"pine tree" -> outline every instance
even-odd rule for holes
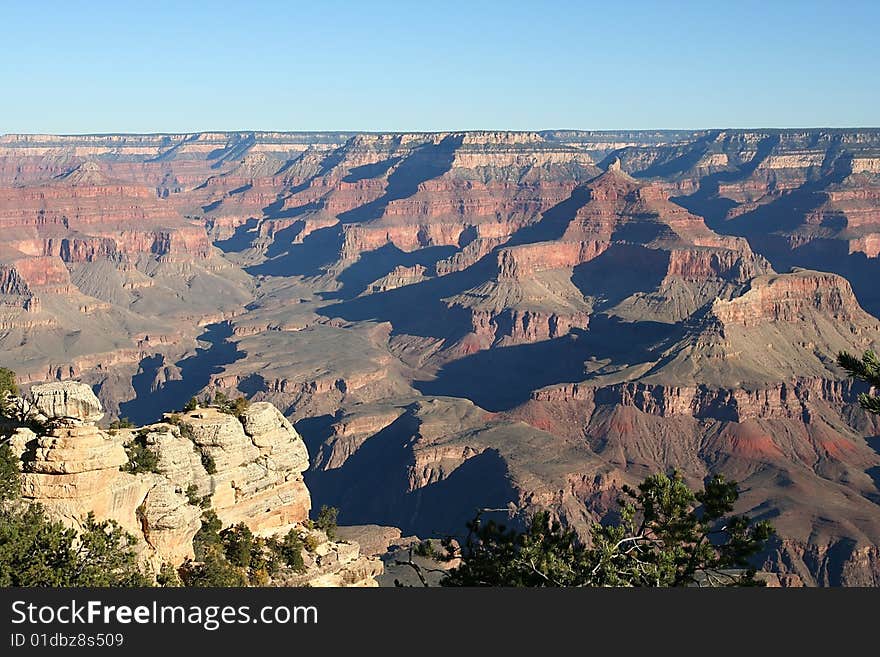
[[[873,389],[880,389],[880,359],[873,351],[867,350],[860,359],[844,351],[838,353],[837,362],[852,378],[867,382]],[[880,414],[880,397],[876,394],[860,393],[858,397],[859,404],[866,410],[874,414]]]
[[[547,512],[535,513],[524,531],[517,531],[478,517],[468,525],[469,535],[461,548],[449,540],[444,541],[447,559],[460,558],[462,562],[440,582],[445,586],[512,586],[535,587],[590,586],[645,586],[666,587],[696,585],[756,585],[755,571],[748,560],[762,549],[774,532],[766,521],[754,523],[746,516],[729,515],[738,497],[736,485],[717,475],[707,481],[703,490],[696,492],[689,489],[680,474],[650,476],[635,489],[624,487],[619,523],[593,526],[590,545],[583,543],[574,531],[564,527]]]

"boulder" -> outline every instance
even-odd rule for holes
[[[34,387],[39,410],[45,417],[63,421],[43,436],[19,426],[9,442],[22,461],[22,498],[42,505],[51,517],[79,530],[90,512],[99,520],[113,520],[138,539],[135,548],[140,558],[156,572],[166,562],[176,566],[194,557],[192,539],[199,529],[202,510],[187,499],[186,490],[195,485],[199,496],[208,496],[224,527],[243,522],[255,532],[283,535],[293,527],[303,535],[312,501],[301,472],[308,467],[308,453],[300,436],[279,411],[269,403],[255,403],[239,418],[210,407],[166,416],[167,421],[136,429],[101,430],[90,421],[100,415],[100,404],[87,386],[71,382]],[[382,572],[381,560],[362,554],[356,542],[330,542],[322,531],[311,530],[317,544],[313,552],[305,555],[306,571],[290,574],[289,585],[336,586],[376,586],[375,576]],[[135,440],[158,456],[154,472],[128,473],[127,445]],[[206,468],[202,458],[210,456],[215,468]]]
[[[191,484],[196,486],[201,497],[212,492],[211,480],[202,462],[201,453],[195,443],[182,435],[180,428],[172,424],[163,422],[147,426],[139,431],[144,438],[145,445],[158,456],[158,471],[181,489],[186,490]]]
[[[304,442],[293,426],[275,406],[267,402],[257,402],[251,404],[242,415],[241,420],[245,432],[251,439],[262,455],[269,457],[274,469],[302,472],[309,468],[309,456]]]
[[[50,420],[64,420],[87,423],[93,423],[99,421],[104,415],[102,405],[89,386],[83,383],[72,381],[64,381],[32,386],[30,391],[34,408],[43,416]]]
[[[152,488],[139,508],[143,523],[144,540],[161,556],[161,560],[176,564],[194,556],[192,540],[201,525],[201,510],[197,507],[189,504],[187,499],[173,485],[166,481],[162,481]]]
[[[245,433],[241,423],[236,417],[213,408],[204,408],[181,415],[181,424],[187,428],[195,443],[202,453],[210,456],[219,472],[247,464],[260,456],[260,451]]]

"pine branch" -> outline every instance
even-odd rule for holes
[[[838,355],[837,360],[838,365],[844,369],[852,377],[867,382],[873,387],[880,387],[880,360],[873,351],[867,350],[860,359],[842,350]]]

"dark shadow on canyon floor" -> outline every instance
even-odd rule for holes
[[[362,180],[380,177],[401,160],[401,156],[396,156],[377,162],[363,165],[351,168],[348,173],[341,182],[350,183],[358,182]]]
[[[603,315],[595,315],[588,330],[574,330],[566,336],[541,342],[486,349],[443,366],[434,380],[416,382],[412,385],[423,394],[467,398],[483,408],[495,412],[509,410],[528,400],[534,390],[554,384],[582,382],[590,378],[589,365],[592,358],[609,359],[613,362],[630,364],[652,360],[659,345],[680,334],[682,327],[654,322],[623,322],[615,318]]]
[[[708,224],[713,226],[723,220],[729,210],[737,205],[734,201],[718,195],[721,183],[730,183],[744,180],[752,175],[760,164],[765,160],[780,141],[780,135],[771,135],[758,143],[754,156],[747,162],[742,164],[732,171],[723,171],[706,175],[700,179],[698,190],[691,195],[671,198],[670,200],[680,205],[689,211],[705,218]]]
[[[460,293],[492,276],[494,271],[494,263],[485,258],[466,270],[403,287],[356,298],[322,307],[316,312],[328,318],[338,317],[348,321],[389,321],[393,327],[392,334],[404,334],[445,339],[451,343],[462,338],[472,330],[471,314],[468,309],[457,306],[450,307],[443,299]]]
[[[684,147],[683,151],[671,158],[653,163],[643,170],[634,172],[633,176],[637,178],[668,177],[687,171],[695,166],[708,150],[710,145],[720,134],[720,130],[712,130]],[[607,157],[600,166],[607,163]]]
[[[517,498],[503,460],[494,450],[487,450],[467,460],[444,479],[410,491],[410,477],[413,464],[411,446],[418,430],[418,420],[408,411],[393,423],[368,439],[339,467],[328,470],[312,469],[305,473],[305,479],[312,496],[313,509],[325,505],[338,507],[340,524],[379,524],[399,527],[405,535],[434,536],[463,535],[467,521],[472,519],[478,510],[485,508],[504,508]],[[326,435],[323,423],[303,420],[295,424],[312,452],[322,441],[321,434]]]
[[[548,209],[543,213],[538,221],[522,228],[515,232],[503,247],[514,246],[556,240],[562,238],[568,226],[576,216],[578,211],[590,200],[591,196],[590,192],[586,186],[580,185],[574,189],[569,197]]]
[[[366,290],[369,285],[392,272],[397,266],[410,267],[420,265],[426,267],[426,273],[432,273],[437,262],[451,256],[457,249],[452,246],[436,246],[423,248],[410,252],[403,251],[390,242],[377,249],[362,253],[357,261],[338,274],[336,278],[343,285],[340,290],[324,295],[327,300],[337,299],[345,300],[354,298]]]
[[[670,255],[668,250],[646,248],[638,245],[622,244],[615,244],[593,259],[574,267],[571,280],[584,296],[595,299],[595,311],[611,308],[637,292],[649,293],[655,291],[661,284],[667,273]]]
[[[228,341],[232,334],[232,327],[226,323],[207,325],[205,332],[199,336],[199,341],[208,343],[209,347],[197,347],[195,354],[173,364],[179,371],[179,378],[166,380],[154,389],[155,381],[164,378],[158,375],[167,364],[161,354],[144,358],[140,363],[139,371],[131,380],[136,394],[134,398],[120,404],[119,411],[120,417],[126,417],[139,426],[158,421],[163,413],[181,409],[188,399],[196,395],[210,382],[211,375],[222,372],[222,367],[243,358],[245,354],[239,351],[236,344]]]
[[[243,224],[236,227],[232,236],[222,240],[215,241],[214,245],[221,249],[224,253],[230,253],[243,251],[251,246],[253,241],[254,235],[253,231],[257,225],[257,219],[251,218]]]
[[[297,275],[306,276],[316,276],[322,274],[324,269],[338,258],[342,244],[342,234],[338,226],[331,226],[315,230],[306,236],[300,244],[290,242],[303,228],[296,224],[277,233],[272,246],[267,253],[269,259],[257,265],[244,268],[250,275],[289,276]]]

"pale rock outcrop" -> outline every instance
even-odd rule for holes
[[[341,586],[377,586],[375,578],[384,569],[380,560],[362,555],[356,542],[330,541],[324,533],[306,527],[311,501],[301,473],[310,465],[305,444],[287,419],[270,403],[254,403],[238,418],[212,407],[166,416],[166,421],[138,429],[102,431],[89,420],[103,415],[101,406],[88,386],[71,382],[36,387],[40,413],[57,423],[45,436],[21,426],[13,430],[10,444],[22,462],[22,499],[41,504],[49,516],[79,530],[90,512],[99,520],[113,520],[137,539],[136,552],[156,573],[165,562],[177,566],[194,557],[192,539],[200,527],[202,509],[189,500],[194,485],[199,497],[207,497],[225,527],[242,522],[262,535],[285,534],[292,528],[308,541],[310,549],[303,552],[305,572],[284,574],[282,585]],[[129,460],[126,445],[134,441],[157,455],[157,472],[131,474],[124,469]]]
[[[244,432],[241,422],[235,417],[213,408],[204,408],[181,415],[180,422],[192,432],[193,440],[202,453],[209,455],[213,459],[218,472],[227,471],[253,461],[260,456],[260,451]]]
[[[276,467],[301,472],[309,468],[309,456],[304,442],[292,425],[275,406],[267,402],[257,402],[251,404],[244,412],[241,419],[245,433],[250,436],[253,444],[259,448],[262,455],[269,457],[273,460]]]
[[[192,539],[199,527],[200,509],[188,504],[186,497],[168,480],[155,474],[130,474],[119,470],[128,460],[120,435],[114,436],[91,425],[56,427],[48,435],[29,440],[35,448],[23,452],[22,496],[27,500],[40,503],[49,515],[74,528],[81,528],[85,518],[91,511],[98,520],[114,520],[124,529],[142,540],[137,548],[144,559],[157,569],[163,562],[179,563],[192,555]]]
[[[121,442],[93,426],[78,426],[57,428],[48,435],[37,439],[34,459],[30,464],[29,471],[33,473],[52,474],[74,474],[107,470],[117,470],[127,462],[128,458]]]
[[[145,541],[166,561],[177,564],[192,556],[193,552],[192,538],[201,526],[200,518],[201,514],[200,509],[188,503],[187,499],[181,495],[173,484],[166,480],[158,483],[150,490],[139,508],[139,512]]]
[[[99,520],[114,520],[125,530],[140,539],[137,549],[145,561],[157,568],[164,562],[179,563],[192,555],[192,538],[200,526],[200,510],[190,504],[180,490],[166,478],[152,473],[132,474],[120,470],[129,460],[123,443],[132,432],[105,432],[91,423],[104,415],[101,405],[88,385],[74,382],[60,382],[32,388],[32,398],[37,411],[48,419],[65,422],[39,437],[28,428],[17,428],[10,443],[22,461],[22,498],[41,504],[49,515],[78,530],[90,512]]]
[[[154,425],[146,439],[160,455],[160,471],[184,490],[193,483],[198,487],[200,495],[209,495],[212,505],[226,526],[243,522],[254,530],[305,521],[312,504],[301,473],[309,466],[308,454],[301,438],[286,418],[270,403],[255,403],[243,412],[241,419],[214,408],[201,408],[172,417],[168,415],[178,426]],[[203,458],[214,465],[215,471],[209,474],[201,463]],[[195,450],[195,455],[180,441],[188,438]]]
[[[185,491],[190,485],[196,485],[201,495],[208,495],[211,491],[211,480],[202,462],[201,454],[193,441],[181,435],[181,429],[173,424],[163,422],[145,427],[139,431],[147,448],[158,456],[158,471],[179,487]]]
[[[36,410],[46,418],[52,420],[69,420],[83,422],[96,422],[103,418],[104,413],[99,400],[88,385],[72,381],[64,381],[32,386],[30,393],[33,405]]]
[[[32,430],[26,427],[16,427],[13,431],[10,437],[9,445],[14,455],[21,459],[28,450],[35,447],[37,436]]]

